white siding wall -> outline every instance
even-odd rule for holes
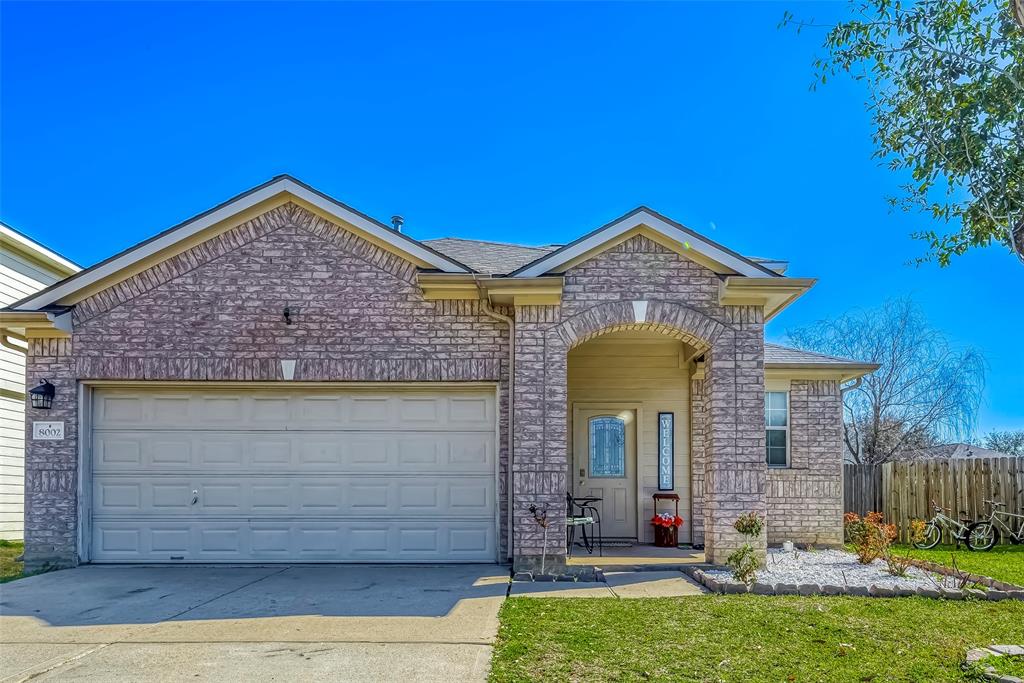
[[[23,537],[24,441],[25,435],[24,397],[26,385],[24,356],[5,347],[0,347],[0,539],[19,539]],[[47,271],[44,267],[14,253],[5,246],[0,246],[0,306],[5,306],[45,287],[63,277]]]

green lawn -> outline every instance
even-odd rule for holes
[[[912,549],[911,553],[912,557],[952,566],[952,558],[956,557],[956,564],[959,569],[972,573],[988,576],[1006,582],[1024,586],[1024,546],[1006,545],[999,545],[987,552],[972,552],[963,547],[955,551],[953,546],[940,546],[931,550]],[[902,554],[906,549],[906,545],[896,550]]]
[[[511,598],[504,603],[491,676],[492,681],[782,681],[926,681],[931,682],[964,680],[961,665],[967,650],[977,645],[1024,642],[1024,602],[939,601],[922,598],[883,599],[839,597],[830,598],[772,597],[747,595],[710,595],[701,597],[645,600]]]
[[[15,561],[15,558],[21,555],[23,551],[23,542],[19,541],[11,541],[0,539],[0,583],[10,581],[14,579],[19,578],[23,575],[23,564]]]

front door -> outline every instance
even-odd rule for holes
[[[575,497],[593,496],[603,499],[596,504],[601,515],[602,535],[606,538],[637,539],[636,498],[636,413],[632,410],[581,410],[575,412],[573,474]]]

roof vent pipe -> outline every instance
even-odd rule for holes
[[[401,233],[404,222],[404,218],[400,215],[395,215],[391,217],[393,229],[397,232]]]

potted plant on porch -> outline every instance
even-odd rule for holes
[[[668,512],[657,513],[652,517],[651,522],[654,528],[655,547],[676,547],[678,544],[678,530],[684,521],[682,517]]]

